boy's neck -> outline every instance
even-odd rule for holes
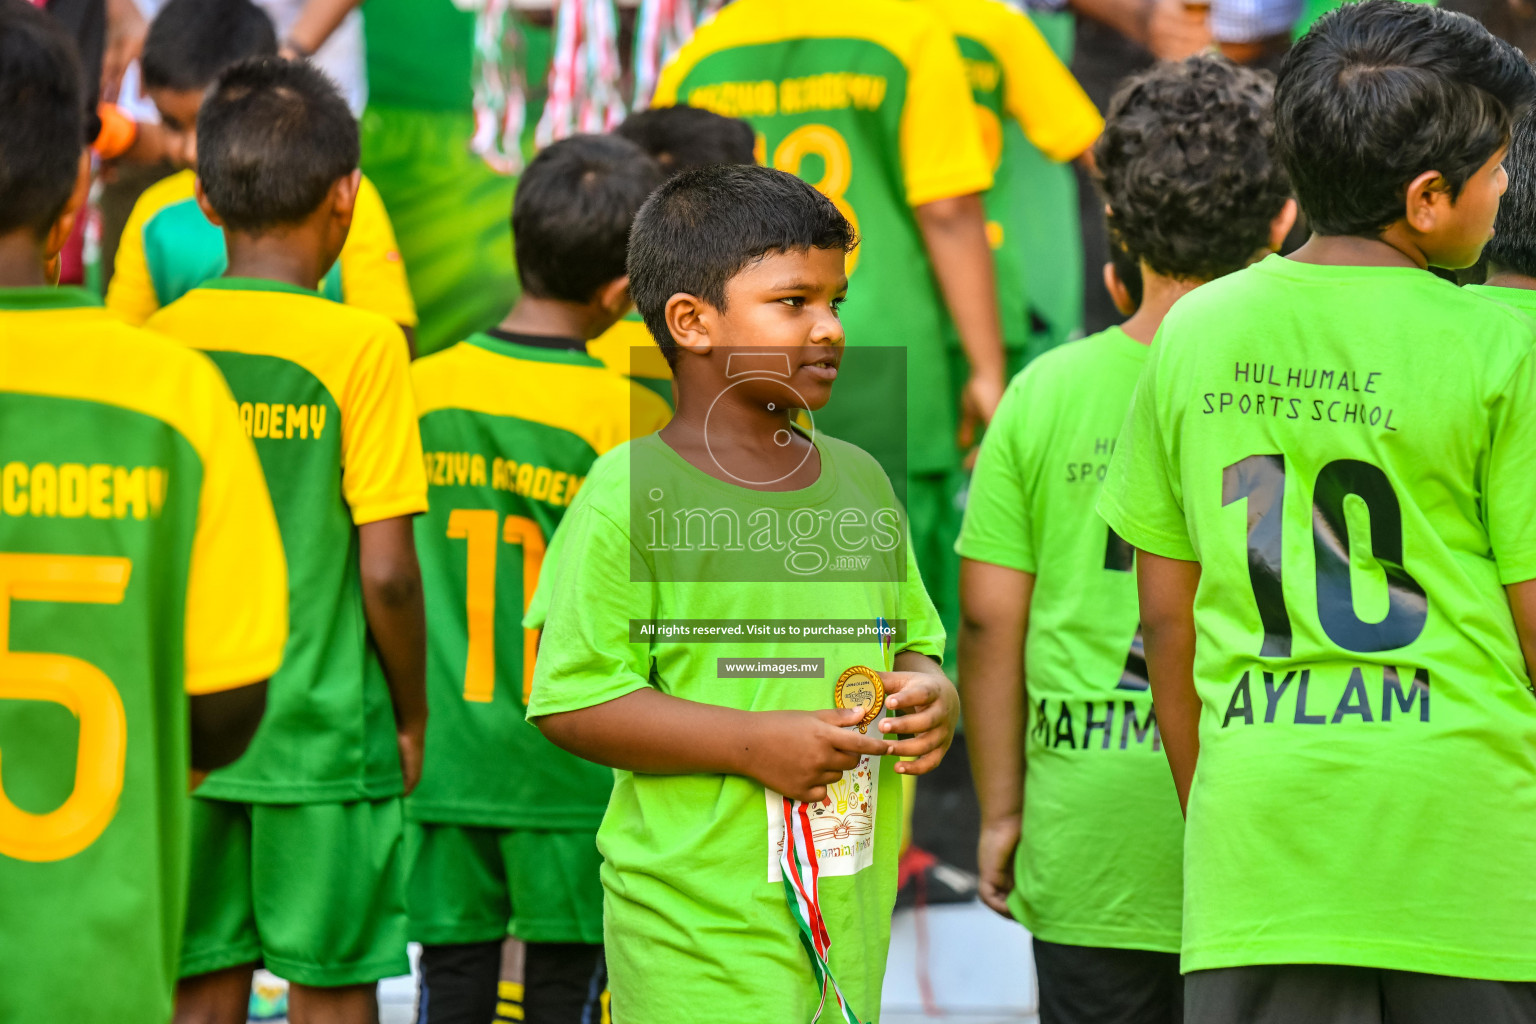
[[[498,326],[502,330],[510,333],[546,337],[576,338],[586,341],[598,337],[619,319],[596,303],[579,303],[531,296],[524,294]]]
[[[0,287],[9,288],[47,286],[49,282],[44,271],[44,264],[38,239],[30,229],[23,228],[0,235]]]
[[[328,263],[322,265],[323,257],[319,245],[312,244],[301,228],[254,235],[225,230],[228,264],[225,276],[273,280],[313,291],[331,267]]]
[[[1484,282],[1486,286],[1528,290],[1536,290],[1536,278],[1494,266]]]
[[[1345,235],[1313,235],[1299,248],[1286,257],[1293,261],[1310,264],[1355,267],[1401,267],[1428,269],[1428,261],[1424,254],[1407,236],[1402,223],[1391,225],[1379,238]]]
[[[1143,261],[1141,268],[1143,286],[1142,300],[1135,313],[1120,325],[1120,329],[1134,340],[1145,345],[1150,345],[1161,323],[1175,302],[1204,282],[1172,278],[1153,271]]]

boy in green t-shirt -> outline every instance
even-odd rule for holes
[[[1183,939],[1187,1021],[1208,1022],[1536,1020],[1536,897],[1527,866],[1536,855],[1536,702],[1530,689],[1536,632],[1536,352],[1531,321],[1426,272],[1471,265],[1493,232],[1511,123],[1536,95],[1536,80],[1522,55],[1465,16],[1389,0],[1366,0],[1325,16],[1289,55],[1275,94],[1278,147],[1314,236],[1287,259],[1275,255],[1184,297],[1164,319],[1108,470],[1098,510],[1135,549],[1146,660],[1167,755],[1186,810]]]
[[[722,165],[679,174],[648,199],[631,233],[628,263],[633,298],[675,370],[678,406],[669,426],[600,457],[564,520],[529,714],[558,746],[617,769],[614,791],[597,840],[603,855],[605,939],[615,1020],[679,1022],[810,1020],[821,1001],[844,1022],[877,1020],[895,888],[900,819],[897,773],[922,774],[937,765],[952,737],[959,701],[938,666],[944,635],[913,561],[901,506],[872,456],[814,431],[814,415],[829,399],[844,345],[837,309],[848,286],[843,263],[854,233],[831,202],[792,174],[754,166]],[[879,720],[886,709],[908,717]]]
[[[981,897],[992,909],[1020,920],[1033,934],[1042,1024],[1111,1020],[1165,1024],[1181,1021],[1182,989],[1177,954],[1180,940],[1182,820],[1159,740],[1138,633],[1132,548],[1092,516],[1100,481],[1157,327],[1177,298],[1276,249],[1296,216],[1288,182],[1275,154],[1269,80],[1215,56],[1159,65],[1126,83],[1117,95],[1093,154],[1111,225],[1124,250],[1139,259],[1141,290],[1135,302],[1114,264],[1105,268],[1107,287],[1129,319],[1121,326],[1043,354],[1012,382],[980,450],[958,549],[962,559],[960,662],[970,750],[983,816],[979,856]]]

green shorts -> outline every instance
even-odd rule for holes
[[[252,804],[193,798],[191,817],[191,863],[187,923],[181,951],[180,976],[185,977],[261,960],[277,976],[302,985],[330,987],[370,983],[409,972],[402,852],[402,812],[400,799],[289,805]]]
[[[509,934],[529,943],[576,943],[599,944],[603,941],[602,918],[601,856],[596,848],[595,831],[508,829],[411,822],[406,823],[410,939],[429,945],[498,941]]]

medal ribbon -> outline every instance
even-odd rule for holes
[[[809,809],[803,802],[782,797],[786,832],[780,856],[780,867],[787,905],[798,927],[802,943],[810,958],[821,992],[821,1001],[811,1023],[818,1021],[825,1007],[829,986],[834,997],[842,1024],[863,1024],[848,1004],[829,966],[830,938],[820,906],[818,892],[819,864],[812,837]]]

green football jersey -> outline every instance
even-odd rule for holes
[[[561,546],[529,714],[537,716],[590,707],[650,686],[679,698],[746,710],[813,710],[833,707],[836,680],[854,665],[889,671],[896,653],[908,649],[939,657],[944,634],[918,574],[889,480],[869,455],[822,434],[816,441],[822,468],[816,483],[797,491],[755,491],[706,476],[653,434],[610,452],[596,463],[559,532]],[[612,798],[597,838],[603,857],[605,948],[616,1012],[635,1022],[809,1021],[818,1006],[819,988],[786,901],[777,857],[784,836],[783,799],[743,775],[655,775],[616,771]],[[878,1020],[901,830],[900,782],[890,757],[862,758],[807,814],[820,866],[819,892],[834,974],[860,1020]],[[900,632],[881,640],[882,619]]]
[[[316,293],[266,280],[224,277],[207,282],[153,316],[148,326],[207,352],[229,381],[244,428],[254,440],[275,506],[289,565],[291,635],[283,667],[271,681],[266,716],[245,756],[211,775],[198,794],[209,798],[270,803],[338,802],[394,796],[403,789],[389,688],[367,627],[360,576],[358,527],[426,510],[426,490],[404,341],[397,325],[377,314],[327,301]]]
[[[1183,969],[1276,963],[1331,963],[1500,980],[1536,981],[1536,897],[1525,868],[1536,851],[1536,707],[1504,585],[1536,577],[1536,326],[1519,314],[1414,268],[1318,266],[1274,256],[1180,298],[1162,325],[1110,466],[1098,507],[1115,531],[1140,550],[1199,563],[1194,676],[1202,707],[1199,761],[1187,807]]]
[[[287,630],[283,556],[272,509],[254,453],[230,410],[229,391],[206,359],[155,335],[126,325],[76,289],[0,289],[0,844],[0,963],[0,1021],[99,1024],[170,1019],[183,919],[187,873],[188,698],[261,681],[278,667]]]
[[[516,342],[507,336],[478,335],[412,366],[429,486],[430,511],[415,522],[428,616],[429,729],[422,780],[406,804],[414,820],[465,825],[531,828],[596,828],[608,801],[613,772],[554,747],[525,717],[539,634],[518,624],[539,583],[546,547],[597,457],[632,436],[660,429],[671,413],[660,397],[606,368],[583,350]]]
[[[950,321],[911,208],[946,198],[986,191],[992,179],[975,119],[954,114],[971,109],[967,79],[952,36],[925,6],[896,0],[735,0],[704,25],[663,72],[653,104],[685,103],[748,121],[759,134],[761,162],[804,177],[833,201],[865,240],[849,259],[850,291],[841,313],[849,345],[906,348],[905,392],[899,388],[901,369],[893,360],[845,358],[844,378],[859,385],[816,414],[816,427],[879,454],[888,450],[887,422],[870,416],[868,401],[907,401],[907,470],[930,474],[956,465],[955,417],[943,337]]]
[[[1035,575],[1025,648],[1028,712],[1023,838],[1016,857],[1016,884],[1009,905],[1031,933],[1047,941],[1072,945],[1178,951],[1180,938],[1182,819],[1173,782],[1159,739],[1139,633],[1133,550],[1094,515],[1094,505],[1148,349],[1115,327],[1043,355],[1012,381],[980,448],[957,550],[963,556]]]

